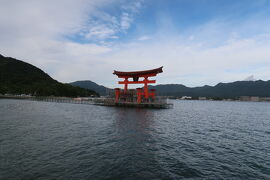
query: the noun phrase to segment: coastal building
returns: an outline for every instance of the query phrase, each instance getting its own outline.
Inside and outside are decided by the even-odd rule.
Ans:
[[[193,98],[190,96],[183,96],[179,99],[184,100],[191,100]]]
[[[270,101],[270,97],[260,97],[260,101]]]
[[[197,99],[202,100],[207,100],[207,98],[205,97],[200,97]]]
[[[250,100],[254,102],[259,102],[260,100],[260,98],[256,96],[252,96],[251,95]]]
[[[240,99],[240,101],[248,101],[259,102],[260,101],[260,97],[256,96],[241,96]]]

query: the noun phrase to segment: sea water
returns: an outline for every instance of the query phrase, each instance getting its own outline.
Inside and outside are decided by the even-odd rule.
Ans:
[[[96,106],[90,105],[27,101],[28,100],[10,100],[0,99],[0,179],[117,179],[219,179],[270,179],[270,103],[264,102],[235,102],[213,101],[174,101],[174,109],[161,109],[163,110]]]

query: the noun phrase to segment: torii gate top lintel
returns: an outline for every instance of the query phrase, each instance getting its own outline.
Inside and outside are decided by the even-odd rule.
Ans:
[[[154,69],[142,71],[125,72],[123,72],[114,70],[113,74],[117,75],[120,78],[124,78],[128,77],[129,78],[140,77],[151,76],[155,76],[159,73],[162,73],[163,72],[162,67],[163,69],[163,66],[155,69]]]

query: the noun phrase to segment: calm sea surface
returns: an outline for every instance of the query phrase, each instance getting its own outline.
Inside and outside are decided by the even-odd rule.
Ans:
[[[240,102],[186,101],[174,101],[174,108],[162,110],[108,107],[88,105],[67,104],[0,99],[0,179],[90,179],[132,179],[136,180],[149,179],[270,179],[270,103]]]

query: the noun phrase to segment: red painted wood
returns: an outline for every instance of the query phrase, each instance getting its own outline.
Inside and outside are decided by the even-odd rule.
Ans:
[[[136,75],[136,76],[129,75],[123,76],[119,75],[118,78],[124,78],[128,77],[126,78],[140,77],[153,77],[157,75],[158,74],[153,73],[155,74],[140,75]]]
[[[141,88],[137,88],[137,103],[141,104],[139,103],[141,103],[141,98],[142,94],[141,90],[143,90]]]
[[[139,76],[139,77],[143,75],[147,75],[151,74],[153,75],[154,73],[154,76],[159,73],[162,73],[163,72],[162,67],[163,69],[163,66],[155,69],[154,69],[142,71],[125,72],[117,71],[114,70],[113,74],[117,75],[119,78],[119,76],[124,77],[122,76],[134,77]]]
[[[120,88],[115,88],[115,102],[117,103],[119,101],[120,93]]]
[[[128,82],[123,81],[119,81],[118,84],[139,84],[152,83],[156,83],[156,80],[148,80],[146,81],[136,81],[138,82],[130,81],[126,81]]]

